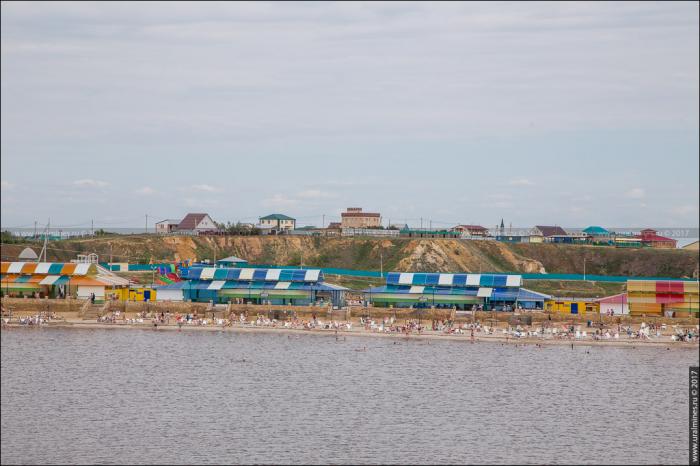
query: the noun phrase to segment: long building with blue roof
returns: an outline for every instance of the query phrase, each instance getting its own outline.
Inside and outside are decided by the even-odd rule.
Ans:
[[[325,282],[323,272],[317,269],[279,269],[210,267],[195,266],[181,269],[182,282],[162,287],[168,289],[182,289],[184,300],[225,303],[238,299],[253,304],[268,303],[282,305],[308,305],[318,301],[331,302],[335,307],[344,305],[346,288]]]
[[[409,273],[389,272],[387,276],[385,285],[364,290],[365,296],[374,306],[417,307],[455,308],[463,310],[471,309],[476,304],[487,310],[500,310],[519,306],[529,309],[543,309],[545,300],[550,296],[521,288],[523,278],[519,275],[495,274],[459,274],[437,273]]]

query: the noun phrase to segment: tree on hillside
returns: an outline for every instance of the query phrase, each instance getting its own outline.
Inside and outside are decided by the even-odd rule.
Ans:
[[[218,229],[228,234],[235,235],[256,235],[260,234],[260,230],[256,228],[251,228],[246,226],[239,222],[235,224],[228,222],[226,223],[216,223]]]

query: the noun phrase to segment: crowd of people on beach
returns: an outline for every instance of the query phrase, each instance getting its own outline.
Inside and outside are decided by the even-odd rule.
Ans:
[[[692,342],[696,342],[700,341],[700,333],[697,329],[694,331],[686,329],[676,329],[675,333],[671,337],[673,341]]]
[[[16,321],[21,325],[30,325],[28,326],[41,325],[47,323],[53,320],[59,320],[59,318],[55,312],[47,313],[49,312],[43,312],[38,314],[30,316],[19,316]],[[8,324],[10,321],[10,317],[3,317],[3,324]]]
[[[249,322],[244,314],[240,314],[239,323],[244,326],[248,325],[254,327],[267,327],[302,330],[311,330],[316,329],[342,331],[348,331],[352,330],[352,322],[340,322],[333,320],[324,322],[317,317],[314,313],[311,319],[307,320],[301,319],[295,316],[288,320],[279,320],[261,315],[257,315],[255,319]]]
[[[597,323],[590,321],[577,325],[548,322],[544,322],[531,325],[509,325],[505,328],[486,325],[479,321],[465,322],[456,322],[450,319],[434,319],[430,321],[415,319],[404,319],[398,320],[394,317],[383,317],[379,320],[362,315],[359,319],[359,328],[367,332],[406,335],[465,335],[474,340],[478,337],[488,337],[497,332],[503,337],[516,339],[529,338],[579,341],[583,340],[604,341],[636,340],[649,341],[660,341],[669,339],[675,342],[700,342],[700,330],[697,325],[691,328],[674,325],[671,333],[666,323],[642,323],[636,329],[629,325],[604,326],[602,322]],[[149,312],[143,311],[130,318],[121,310],[114,310],[107,314],[97,317],[97,323],[122,324],[145,324],[150,318],[151,326],[170,325],[172,321],[180,328],[184,326],[261,327],[302,330],[353,331],[354,327],[351,321],[322,320],[314,313],[310,319],[300,319],[294,312],[279,319],[269,315],[259,314],[252,318],[243,313],[226,317],[216,317],[212,313],[211,318],[193,313]],[[29,326],[40,325],[59,318],[55,312],[44,311],[35,315],[12,318],[4,314],[2,320],[3,327],[12,321]]]
[[[149,315],[144,311],[129,319],[118,310],[108,315],[98,317],[98,323],[109,323],[143,324],[149,316],[153,326],[169,325],[173,318],[178,326],[203,326],[214,325],[224,327],[230,327],[237,323],[240,327],[263,327],[305,330],[353,331],[352,322],[322,321],[314,314],[307,320],[298,318],[295,314],[288,320],[280,320],[260,314],[249,321],[247,315],[241,312],[238,317],[224,318],[208,318],[190,313],[173,315],[163,311]],[[546,326],[526,326],[518,325],[499,330],[504,337],[517,339],[528,338],[571,340],[618,341],[625,338],[629,340],[657,340],[662,338],[662,332],[667,329],[666,324],[650,324],[642,323],[636,331],[629,325],[624,327],[618,324],[616,329],[603,327],[588,331],[574,325]],[[469,335],[473,341],[478,336],[492,336],[496,329],[477,321],[469,323],[458,323],[449,319],[435,319],[426,324],[417,319],[407,319],[400,323],[395,317],[383,317],[381,321],[361,316],[359,322],[362,329],[369,332],[391,334],[420,335],[430,332],[434,334],[455,335]],[[698,341],[699,332],[685,329],[676,329],[670,340],[691,342]],[[32,325],[43,322],[38,316],[21,319],[20,323]],[[587,321],[587,328],[595,327],[591,321]]]
[[[19,319],[19,323],[22,325],[40,325],[49,321],[45,318],[38,315],[33,315],[35,316],[31,316],[21,317]]]

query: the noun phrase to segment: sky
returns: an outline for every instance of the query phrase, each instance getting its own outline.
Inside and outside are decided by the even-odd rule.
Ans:
[[[502,220],[514,226],[697,227],[699,214],[699,2],[444,2],[332,3],[186,2],[3,2],[1,8],[1,226],[31,226],[51,219],[52,225],[140,227],[146,219],[182,218],[187,212],[207,212],[218,222],[252,222],[272,212],[295,216],[301,226],[338,220],[347,206],[381,213],[384,222],[443,227],[465,222],[492,227]]]

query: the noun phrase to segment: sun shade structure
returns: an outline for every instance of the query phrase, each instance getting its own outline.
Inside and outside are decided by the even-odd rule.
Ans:
[[[550,296],[521,288],[522,280],[521,275],[491,274],[456,274],[434,273],[389,272],[387,276],[385,285],[364,290],[366,299],[377,306],[393,305],[399,307],[427,307],[469,309],[474,305],[480,305],[487,309],[501,309],[518,305],[524,308],[543,308],[543,303]]]
[[[212,301],[216,303],[224,303],[237,299],[256,304],[267,302],[286,305],[306,305],[322,300],[337,306],[343,305],[346,288],[324,282],[323,271],[316,269],[273,269],[251,268],[205,267],[195,266],[181,269],[181,277],[184,281],[172,286],[161,287],[158,289],[181,289],[185,300],[200,301]]]

